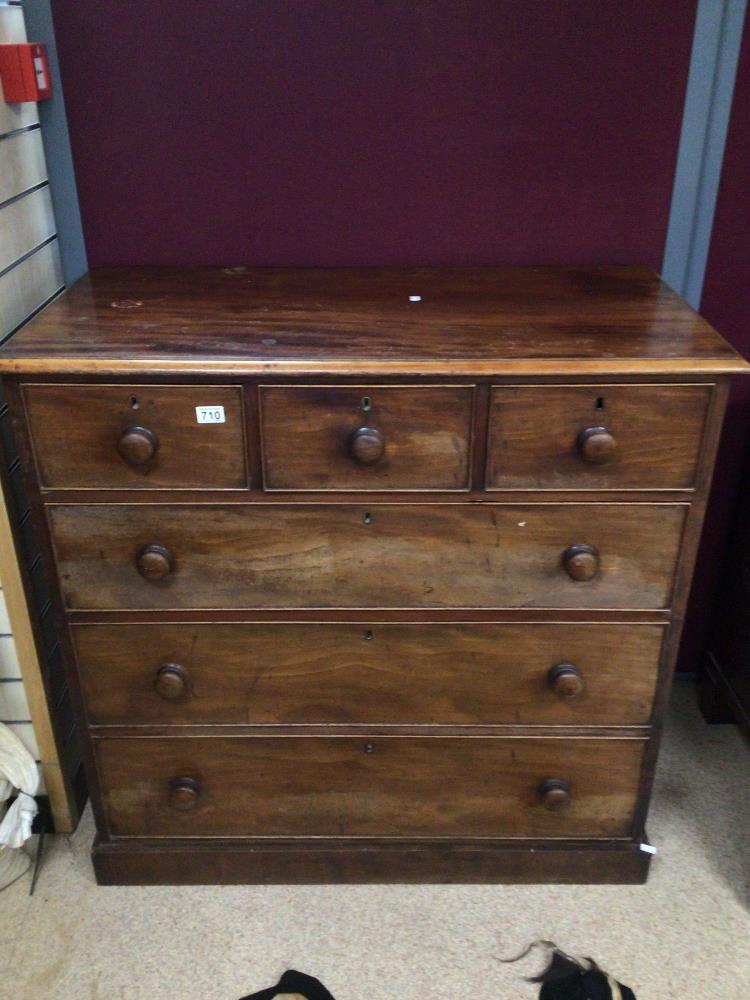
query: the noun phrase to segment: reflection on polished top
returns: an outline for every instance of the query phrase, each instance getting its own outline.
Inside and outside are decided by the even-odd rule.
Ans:
[[[0,350],[0,372],[85,374],[130,373],[140,368],[152,372],[303,375],[307,374],[497,376],[617,374],[713,374],[748,371],[749,365],[693,310],[653,273],[645,268],[612,266],[588,268],[523,267],[455,269],[387,268],[314,269],[129,267],[95,269],[49,306]]]

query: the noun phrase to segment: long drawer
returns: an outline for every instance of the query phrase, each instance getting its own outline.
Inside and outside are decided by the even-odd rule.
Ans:
[[[669,605],[686,504],[382,504],[369,507],[355,504],[267,504],[212,505],[174,504],[51,505],[48,509],[64,601],[69,609],[359,608],[502,608],[661,609]]]
[[[96,752],[110,831],[114,836],[337,837],[552,837],[615,838],[631,833],[644,740],[632,739],[468,737],[277,737],[245,736],[204,738],[107,738],[97,741]]]
[[[663,630],[660,625],[419,623],[377,623],[371,625],[300,623],[81,625],[72,629],[89,722],[106,725],[131,724],[390,724],[489,725],[493,724],[636,725],[649,722]]]

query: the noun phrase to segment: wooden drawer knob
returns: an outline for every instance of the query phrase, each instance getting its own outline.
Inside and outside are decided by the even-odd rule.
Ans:
[[[614,458],[617,451],[617,442],[613,435],[604,426],[593,426],[585,429],[579,434],[577,441],[577,448],[581,457],[586,463],[595,465],[606,464]]]
[[[568,782],[563,779],[554,778],[550,778],[543,781],[540,785],[538,791],[540,800],[546,809],[556,812],[565,810],[570,806],[571,800],[570,787]]]
[[[383,457],[385,450],[385,437],[378,429],[367,427],[361,427],[352,434],[349,443],[349,454],[359,465],[372,465],[376,463]]]
[[[170,784],[169,799],[170,806],[174,809],[183,812],[188,812],[194,810],[198,803],[200,798],[200,788],[199,784],[195,779],[188,777],[180,777],[172,780]]]
[[[188,676],[183,667],[175,663],[164,663],[157,671],[154,682],[154,689],[161,698],[171,701],[176,700],[183,696],[187,690]]]
[[[548,684],[558,697],[564,700],[572,700],[581,696],[585,687],[583,678],[579,669],[574,663],[562,662],[552,667],[548,673]]]
[[[599,559],[597,551],[593,546],[586,544],[576,544],[568,547],[563,554],[562,561],[565,571],[571,579],[577,582],[589,581],[597,575],[599,568]]]
[[[138,571],[145,580],[156,581],[163,579],[171,573],[173,568],[173,559],[169,550],[160,544],[152,543],[142,548],[137,557],[136,562]]]
[[[118,451],[122,458],[131,465],[136,466],[143,465],[154,457],[158,449],[159,442],[155,433],[147,428],[140,426],[131,426],[122,433],[117,445]]]

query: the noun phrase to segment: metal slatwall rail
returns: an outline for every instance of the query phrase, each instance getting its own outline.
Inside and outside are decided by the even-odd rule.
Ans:
[[[49,800],[57,831],[71,830],[75,824],[76,810],[71,778],[80,766],[70,706],[33,533],[30,528],[27,504],[21,481],[20,468],[4,404],[0,398],[0,480],[0,678],[0,719],[16,732],[40,764],[43,786]],[[63,290],[64,280],[37,105],[33,103],[9,105],[3,100],[0,80],[0,341],[6,339]],[[24,14],[20,4],[0,2],[0,44],[26,41]]]

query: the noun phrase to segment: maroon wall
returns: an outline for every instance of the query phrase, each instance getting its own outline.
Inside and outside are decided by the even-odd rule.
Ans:
[[[700,310],[741,353],[750,358],[750,19],[748,15],[744,32],[708,262]],[[736,379],[731,395],[690,605],[679,663],[683,669],[695,669],[702,651],[715,588],[721,571],[740,478],[747,455],[750,433],[750,378]]]
[[[658,268],[662,256],[694,20],[693,0],[565,0],[428,0],[225,0],[221,3],[79,0],[52,4],[90,264],[171,263],[346,264],[383,263],[644,262]]]

